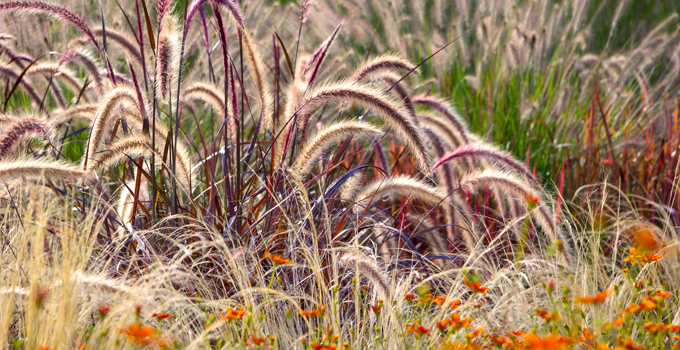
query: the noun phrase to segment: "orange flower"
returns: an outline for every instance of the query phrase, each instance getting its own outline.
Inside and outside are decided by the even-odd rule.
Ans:
[[[571,341],[570,339],[555,334],[551,334],[544,337],[541,337],[535,334],[528,334],[525,338],[523,343],[527,350],[552,350],[565,349],[569,348]]]
[[[491,334],[485,334],[485,335],[495,346],[500,347],[506,346],[507,347],[513,347],[513,345],[512,341],[509,337],[501,335],[500,336]]]
[[[628,304],[624,310],[622,311],[623,313],[632,314],[636,313],[642,310],[642,309],[639,305],[635,304]]]
[[[150,326],[142,326],[136,323],[130,325],[126,328],[121,331],[131,342],[137,345],[144,346],[150,346],[164,349],[169,347],[169,343],[164,339],[157,335],[154,327]]]
[[[526,335],[526,332],[520,330],[518,331],[511,331],[508,333],[516,337],[520,337]]]
[[[618,346],[613,349],[620,350],[618,349],[625,350],[645,350],[646,348],[636,343],[629,339],[625,340],[625,341],[619,338],[618,340],[617,338],[617,345]]]
[[[383,305],[383,300],[378,300],[378,304],[376,305],[372,305],[370,306],[372,310],[373,310],[376,315],[378,315],[381,313],[381,309]]]
[[[405,298],[408,304],[411,304],[413,301],[415,297],[415,294],[413,293],[407,293],[409,294],[405,294]]]
[[[56,347],[51,348],[47,346],[43,345],[40,345],[38,349],[41,350],[56,350]]]
[[[475,293],[479,293],[485,295],[488,288],[482,287],[481,283],[477,281],[471,281],[467,279],[464,279],[463,281],[469,289],[473,291]]]
[[[461,300],[457,299],[455,300],[453,300],[450,305],[451,309],[455,309],[454,310],[458,308],[461,303]]]
[[[606,332],[612,328],[614,328],[618,327],[624,323],[625,319],[624,317],[619,317],[613,322],[612,323],[608,322],[604,322],[603,327]]]
[[[414,333],[415,334],[417,338],[419,338],[424,335],[427,335],[430,331],[430,330],[420,325],[420,320],[416,320],[412,325],[408,325],[406,334]]]
[[[441,306],[446,302],[447,298],[447,296],[436,296],[432,299],[432,303],[433,303],[437,304]]]
[[[536,314],[548,322],[552,322],[555,321],[560,320],[560,317],[556,310],[554,313],[547,313],[549,312],[541,308],[537,308],[536,310]]]
[[[474,330],[473,331],[473,332],[466,334],[465,337],[469,339],[473,339],[480,335],[483,331],[484,333],[484,328],[478,328]]]
[[[662,322],[657,324],[656,324],[652,322],[646,322],[643,326],[646,332],[654,334],[661,332],[670,331],[676,332],[680,330],[680,326],[676,326],[669,324],[667,325]]]
[[[262,345],[263,344],[267,341],[267,337],[257,337],[256,335],[252,334],[251,333],[250,338],[252,343],[256,346]]]
[[[283,258],[283,257],[276,255],[274,255],[267,253],[264,256],[270,259],[273,262],[278,265],[289,264],[292,262],[291,260]]]
[[[243,307],[239,309],[235,309],[231,307],[229,307],[226,313],[221,314],[220,321],[228,321],[240,319],[245,315],[246,311]]]
[[[104,303],[100,303],[98,306],[98,314],[100,318],[104,318],[108,313],[110,309],[110,307],[108,304]]]
[[[332,344],[319,343],[315,341],[313,341],[308,345],[315,350],[334,350],[336,349],[336,345],[331,343]]]
[[[651,252],[645,254],[640,248],[631,247],[629,251],[630,253],[629,257],[624,258],[624,262],[631,262],[631,264],[636,264],[640,262],[644,264],[656,261],[662,258],[662,256],[655,254]]]
[[[653,227],[646,225],[642,225],[633,232],[631,236],[634,245],[640,248],[637,249],[648,251],[655,251],[662,247],[663,247],[663,242],[654,231],[655,231]]]
[[[673,295],[673,293],[668,291],[664,291],[660,289],[656,289],[656,295],[662,299],[666,299],[671,296]]]
[[[593,296],[581,296],[577,298],[576,303],[589,304],[599,304],[605,301],[606,298],[613,293],[613,289],[608,289],[604,291]]]
[[[314,310],[308,311],[301,310],[297,313],[308,317],[313,317],[322,316],[324,315],[327,308],[326,305],[323,305],[318,308]]]
[[[438,329],[442,332],[446,332],[447,327],[448,327],[450,322],[448,319],[444,319],[444,320],[435,322]]]
[[[152,317],[158,319],[158,320],[162,319],[166,319],[174,316],[173,315],[173,314],[166,313],[162,312],[158,313],[156,313],[152,314]]]
[[[453,327],[453,329],[457,331],[464,327],[468,328],[472,328],[471,322],[474,320],[471,318],[461,318],[459,314],[457,313],[452,313],[451,316],[451,321],[447,323]]]
[[[548,280],[546,284],[546,291],[550,294],[555,290],[556,284],[554,280]]]

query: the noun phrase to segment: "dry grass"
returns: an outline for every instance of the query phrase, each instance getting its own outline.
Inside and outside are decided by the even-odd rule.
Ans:
[[[568,349],[671,348],[678,327],[677,196],[677,107],[650,122],[646,145],[653,150],[629,156],[628,134],[636,132],[634,113],[654,113],[655,100],[671,105],[660,89],[676,82],[674,76],[649,75],[652,65],[630,57],[661,59],[676,46],[662,22],[627,57],[577,55],[585,4],[563,0],[553,10],[542,3],[483,1],[471,8],[469,1],[384,4],[373,2],[303,2],[291,17],[291,5],[212,0],[175,1],[128,1],[85,4],[14,1],[0,3],[0,12],[14,37],[0,34],[0,67],[5,91],[0,136],[0,347],[34,350],[167,348],[190,349],[380,349]],[[573,197],[563,197],[573,161],[569,155],[547,174],[532,167],[531,153],[494,143],[494,133],[515,119],[497,116],[514,102],[524,105],[518,123],[541,119],[511,136],[522,139],[540,129],[551,148],[568,131],[552,128],[559,115],[570,119],[559,126],[579,131],[578,163],[610,166],[625,181],[639,175],[641,185],[611,184],[609,174],[571,186]],[[634,82],[640,91],[638,102],[652,107],[635,112],[627,86]],[[28,40],[10,12],[45,37]],[[454,33],[464,37],[449,46],[441,41]],[[589,96],[574,87],[581,84],[593,87]],[[557,65],[569,78],[551,75]],[[338,25],[347,13],[357,21]],[[427,37],[420,28],[424,22],[431,28]],[[459,62],[480,62],[471,69]],[[665,142],[656,141],[664,126]],[[46,13],[59,21],[43,21]]]

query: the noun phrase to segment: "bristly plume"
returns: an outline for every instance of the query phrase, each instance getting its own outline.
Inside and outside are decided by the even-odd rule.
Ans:
[[[452,107],[445,101],[435,96],[425,96],[421,95],[413,98],[412,101],[415,104],[421,104],[432,108],[447,119],[460,133],[461,137],[465,143],[469,143],[467,125],[458,114],[453,107]]]
[[[181,44],[181,39],[176,20],[173,16],[165,16],[163,19],[163,26],[158,39],[158,52],[156,60],[156,70],[158,78],[156,86],[156,93],[161,99],[166,100],[169,96],[171,90],[171,86],[174,86],[172,80],[179,67]]]
[[[162,161],[162,154],[158,149],[154,150],[151,147],[151,140],[145,136],[136,136],[132,135],[117,141],[104,151],[100,152],[96,158],[91,158],[89,162],[86,171],[93,171],[105,168],[112,168],[117,166],[129,158],[135,159],[141,157],[150,158],[153,153],[157,158]],[[155,165],[160,168],[162,164],[160,162]]]
[[[69,62],[74,60],[80,62],[95,83],[97,95],[101,97],[103,93],[103,84],[101,75],[95,61],[86,54],[79,50],[75,49],[71,49],[64,53],[62,55],[58,64],[60,66],[64,65]]]
[[[50,126],[42,119],[34,117],[26,117],[15,120],[16,121],[8,126],[0,137],[0,159],[4,159],[11,151],[17,147],[22,139],[27,136],[39,136],[50,140],[52,132]]]
[[[446,230],[448,241],[455,246],[460,241],[458,232],[462,231],[466,246],[470,252],[474,244],[469,233],[467,230],[456,230],[456,218],[457,214],[452,201],[452,204],[446,206],[444,211],[446,224]],[[455,197],[454,173],[450,164],[444,164],[442,171],[437,172],[435,173],[437,181],[440,186],[443,184],[447,194]],[[423,134],[427,137],[435,152],[438,158],[445,154],[444,142],[435,132],[427,128],[423,128]]]
[[[474,161],[476,159],[485,159],[502,165],[503,166],[516,171],[521,174],[535,186],[539,185],[537,180],[525,166],[507,153],[500,150],[495,147],[482,143],[472,144],[464,145],[440,157],[433,166],[431,171],[433,172],[440,166],[456,159],[469,159]]]
[[[106,28],[106,33],[107,41],[110,40],[120,45],[131,58],[141,67],[143,66],[142,55],[136,45],[128,36],[121,32],[114,29]],[[69,47],[77,46],[81,46],[85,44],[89,41],[89,38],[82,38],[73,40],[69,43]],[[98,28],[93,30],[94,34],[97,36],[103,36],[103,30]]]
[[[356,268],[357,272],[362,274],[368,278],[373,284],[376,289],[384,300],[391,300],[391,289],[388,280],[373,261],[368,259],[349,254],[346,254],[338,259],[338,264],[344,268]]]
[[[14,159],[10,160],[4,160],[0,161],[0,182],[10,181],[15,179],[40,180],[43,176],[52,180],[63,179],[80,179],[86,176],[86,172],[73,166],[73,165],[58,161],[53,161],[42,159]]]
[[[312,5],[311,0],[302,0],[300,3],[299,14],[300,12],[300,17],[301,24],[307,23],[306,22],[310,14]]]
[[[40,64],[35,64],[26,72],[26,76],[39,75],[44,75],[49,76],[53,74],[55,79],[59,79],[64,81],[68,86],[76,92],[80,91],[82,88],[82,84],[75,76],[73,72],[66,67],[53,63],[44,63]]]
[[[49,121],[54,127],[70,121],[70,120],[75,119],[87,122],[88,124],[91,123],[99,107],[95,104],[90,104],[86,105],[75,106],[64,110],[56,110],[53,114]]]
[[[354,209],[358,212],[363,211],[366,205],[375,203],[394,194],[405,196],[411,196],[426,203],[433,205],[447,205],[449,200],[446,191],[436,187],[433,187],[413,177],[403,175],[398,177],[382,178],[377,180],[365,186],[355,197],[357,205]]]
[[[355,121],[349,120],[339,122],[327,127],[319,132],[315,137],[308,141],[306,145],[299,154],[296,161],[292,167],[292,171],[302,177],[308,174],[312,169],[314,161],[334,142],[345,138],[349,136],[358,136],[362,135],[375,136],[381,134],[381,130],[369,123],[361,121]]]
[[[109,120],[119,106],[122,105],[134,106],[136,111],[140,112],[143,107],[138,105],[135,90],[128,86],[119,86],[110,92],[99,108],[93,122],[88,139],[83,167],[87,170],[88,159],[93,157],[103,139],[105,128]]]
[[[261,58],[260,54],[255,51],[255,47],[250,36],[248,35],[246,31],[241,31],[242,35],[243,48],[250,70],[250,75],[259,95],[262,117],[262,124],[263,130],[267,130],[271,128],[273,123],[273,117],[272,113],[273,103],[273,98],[269,81],[267,80],[266,67]]]
[[[421,134],[401,102],[395,100],[386,95],[382,90],[352,81],[344,81],[336,83],[332,83],[315,88],[308,92],[299,104],[298,114],[303,116],[309,113],[314,109],[333,101],[351,101],[372,108],[405,143],[415,158],[421,170],[425,169],[429,170],[429,155]]]
[[[501,170],[491,168],[480,172],[472,173],[460,182],[463,189],[470,191],[481,186],[489,187],[496,186],[500,188],[502,193],[513,193],[521,198],[534,201],[538,200],[536,204],[537,208],[530,213],[542,229],[549,235],[552,240],[560,239],[566,245],[568,243],[557,226],[554,215],[548,205],[542,200],[540,195],[535,192],[527,182],[520,179],[514,174]],[[565,247],[564,256],[568,263],[570,260],[570,250]]]
[[[97,51],[101,51],[93,32],[87,23],[80,17],[63,7],[39,1],[12,1],[4,3],[0,3],[0,11],[20,11],[29,13],[34,12],[42,12],[50,14],[76,26],[89,38],[96,47]]]
[[[416,118],[423,125],[430,128],[443,136],[446,146],[445,148],[447,151],[461,146],[466,144],[466,140],[469,140],[469,136],[462,133],[450,123],[448,123],[440,117],[429,111],[418,112]]]
[[[411,100],[410,93],[406,88],[403,82],[399,82],[400,77],[395,74],[391,73],[386,73],[377,77],[375,81],[381,81],[389,87],[395,86],[392,90],[404,103],[410,114],[414,119],[416,126],[419,126],[419,121],[416,117],[415,109]]]
[[[161,24],[163,19],[173,0],[158,0],[157,5],[157,23]],[[108,32],[107,30],[107,34],[108,36]]]
[[[355,72],[350,79],[357,81],[361,81],[365,79],[370,75],[379,72],[385,71],[400,70],[409,71],[413,69],[415,65],[397,55],[391,54],[387,54],[375,57],[374,57],[366,62],[359,68]]]
[[[186,87],[183,95],[183,99],[199,100],[205,102],[217,110],[217,111],[224,122],[224,116],[228,113],[227,108],[229,108],[225,105],[224,94],[219,91],[219,89],[212,85],[207,83],[196,82]],[[227,126],[229,135],[233,135],[235,132],[235,122],[234,118],[230,118]]]

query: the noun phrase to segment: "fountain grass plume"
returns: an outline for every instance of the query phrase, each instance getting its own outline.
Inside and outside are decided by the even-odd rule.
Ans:
[[[567,241],[557,226],[555,216],[549,206],[542,200],[540,195],[533,189],[527,181],[523,180],[513,173],[493,168],[490,168],[480,172],[474,172],[470,174],[465,178],[461,180],[461,188],[471,191],[479,187],[498,187],[501,194],[513,193],[522,199],[529,201],[535,201],[536,209],[531,211],[532,216],[543,230],[546,232],[553,241],[558,239],[564,244],[565,248],[563,255],[568,264],[571,260],[571,254]]]
[[[392,90],[404,103],[410,114],[414,119],[414,123],[419,127],[419,121],[416,117],[416,114],[414,106],[410,96],[410,92],[406,88],[403,82],[400,82],[401,77],[393,73],[387,72],[376,77],[374,81],[382,82],[389,87],[394,87]]]
[[[136,111],[140,111],[143,107],[139,106],[134,89],[128,86],[120,85],[108,94],[100,106],[95,117],[89,134],[83,167],[87,170],[88,159],[93,157],[93,155],[98,149],[103,139],[105,128],[109,120],[113,115],[117,108],[122,105],[127,105],[134,106]]]
[[[312,170],[314,162],[320,155],[330,147],[332,143],[343,139],[349,136],[376,136],[382,133],[380,129],[369,123],[361,121],[348,120],[336,123],[325,128],[317,133],[313,138],[308,141],[303,149],[298,155],[296,161],[292,167],[292,171],[302,178]]]
[[[0,182],[11,181],[16,179],[35,180],[40,180],[44,177],[53,181],[58,179],[69,180],[79,180],[87,177],[87,173],[83,170],[61,161],[55,161],[43,159],[3,159],[0,163]]]
[[[415,104],[420,104],[432,108],[448,120],[459,133],[464,143],[469,143],[468,132],[466,124],[456,110],[447,102],[435,96],[430,96],[420,95],[412,98],[412,102]]]
[[[439,205],[448,205],[449,199],[446,192],[440,188],[431,186],[415,178],[405,175],[385,178],[378,179],[367,185],[355,196],[357,205],[354,209],[360,213],[369,202],[374,203],[386,196],[388,197],[394,194],[405,196],[411,196],[428,204]]]
[[[48,121],[55,127],[64,123],[68,122],[73,119],[75,119],[87,122],[89,125],[93,121],[96,113],[100,106],[96,104],[88,104],[86,105],[82,105],[56,111]]]
[[[83,32],[94,45],[98,51],[101,51],[98,43],[92,30],[85,20],[75,14],[64,7],[39,1],[9,1],[11,2],[0,3],[0,11],[12,11],[22,13],[31,13],[36,12],[47,13],[76,26],[82,32]]]
[[[196,82],[186,87],[183,94],[184,99],[188,99],[199,100],[204,102],[215,108],[220,115],[224,117],[225,107],[224,94],[219,91],[218,88],[208,83]]]
[[[167,168],[169,165],[163,162],[162,152],[158,147],[158,141],[156,149],[152,148],[152,141],[148,136],[132,135],[117,141],[106,150],[101,152],[99,156],[91,158],[87,167],[87,171],[94,171],[106,168],[112,168],[117,166],[127,159],[135,159],[140,157],[149,158],[154,154],[156,157],[156,168],[161,169],[163,165]],[[179,181],[180,185],[188,192],[191,188],[192,181],[191,174],[191,164],[186,162],[186,157],[178,156],[178,173],[176,177]]]
[[[241,31],[242,35],[243,50],[248,62],[250,76],[254,84],[259,96],[262,118],[262,127],[266,130],[270,129],[273,125],[273,116],[272,112],[273,104],[273,97],[270,84],[267,78],[265,65],[261,58],[260,54],[255,51],[255,47],[249,34],[245,30]]]
[[[459,147],[466,144],[470,137],[462,134],[458,129],[454,128],[452,124],[448,123],[433,113],[426,111],[423,112],[418,112],[416,119],[425,126],[430,127],[430,128],[443,136],[446,145],[445,149],[448,150]]]
[[[174,72],[178,70],[179,66],[181,51],[181,34],[177,20],[174,16],[165,16],[163,19],[163,25],[159,35],[156,62],[156,71],[158,76],[158,80],[156,86],[156,93],[161,99],[165,100],[169,98],[171,88],[174,84],[173,79],[175,76]]]
[[[391,300],[391,288],[388,279],[378,267],[373,260],[355,255],[347,253],[338,259],[338,266],[345,268],[355,268],[357,272],[362,274],[370,280],[378,292],[383,300]]]
[[[58,79],[62,80],[75,92],[79,92],[82,88],[82,83],[76,78],[74,73],[66,67],[58,64],[50,63],[43,63],[34,65],[26,72],[26,76],[41,75],[49,75],[54,74],[54,77]]]
[[[125,34],[112,28],[106,28],[106,38],[120,45],[130,58],[141,67],[143,66],[142,54],[133,41]],[[86,45],[89,41],[89,38],[73,39],[69,44],[69,47]],[[94,35],[101,37],[104,33],[104,30],[100,28],[95,28],[93,31]]]
[[[530,181],[533,186],[539,186],[538,181],[526,167],[526,166],[513,158],[509,153],[501,151],[496,147],[481,142],[479,143],[464,145],[456,149],[441,156],[434,164],[431,171],[433,172],[440,166],[456,159],[468,159],[472,160],[481,159],[485,159],[501,165],[512,170],[516,171]]]
[[[12,123],[6,127],[0,138],[0,159],[4,159],[12,150],[16,149],[25,137],[35,136],[44,138],[51,142],[52,134],[52,129],[48,123],[41,118],[30,116],[17,119]]]
[[[414,64],[398,55],[392,54],[384,54],[370,59],[357,69],[350,79],[356,81],[362,81],[371,75],[379,72],[399,70],[410,71],[416,66]]]
[[[102,77],[96,64],[94,60],[87,54],[80,50],[76,49],[71,49],[63,53],[58,64],[60,66],[72,61],[78,61],[84,68],[90,76],[95,83],[96,92],[100,98],[103,94],[103,84]]]
[[[400,138],[404,141],[416,160],[420,169],[429,169],[429,154],[419,130],[415,125],[401,102],[395,100],[386,95],[382,90],[352,81],[346,80],[317,87],[307,93],[299,104],[298,115],[304,115],[310,113],[313,109],[334,101],[351,101],[372,108]]]

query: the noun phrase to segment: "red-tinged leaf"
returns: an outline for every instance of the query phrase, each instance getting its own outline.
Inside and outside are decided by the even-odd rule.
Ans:
[[[12,88],[7,96],[5,100],[4,106],[4,110],[6,111],[8,103],[11,97],[18,87],[21,82],[22,82],[23,78],[31,66],[36,63],[39,59],[36,59],[28,65],[22,72],[18,77]]]
[[[290,58],[287,50],[281,39],[275,30],[274,33],[282,48],[285,56],[286,58],[287,64],[292,75],[295,76]]]
[[[154,50],[155,52],[155,44],[153,32],[153,28],[152,28],[150,19],[145,2],[145,0],[141,0],[142,5],[145,17],[146,24],[148,35],[149,42],[153,52]]]

